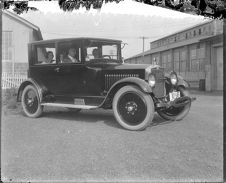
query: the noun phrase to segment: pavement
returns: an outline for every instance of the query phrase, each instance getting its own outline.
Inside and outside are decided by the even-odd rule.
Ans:
[[[20,109],[7,109],[3,107],[2,115],[1,134],[1,180],[7,182],[30,182],[34,181],[38,182],[57,181],[64,182],[68,181],[87,182],[91,181],[104,182],[108,181],[119,182],[125,181],[138,182],[222,182],[223,178],[223,99],[222,95],[210,95],[191,92],[191,96],[196,96],[197,100],[193,102],[188,116],[180,121],[165,121],[156,114],[150,127],[143,131],[129,131],[121,128],[116,121],[111,110],[84,110],[79,113],[74,113],[66,109],[54,108],[46,108],[42,117],[36,119],[32,119],[24,116]]]
[[[191,89],[189,90],[190,94],[194,95],[198,95],[211,96],[223,96],[223,91],[204,91],[195,89]]]

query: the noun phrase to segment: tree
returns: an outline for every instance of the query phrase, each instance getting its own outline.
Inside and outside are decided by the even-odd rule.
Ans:
[[[159,6],[182,12],[189,13],[206,16],[212,18],[217,18],[221,19],[226,17],[226,4],[225,0],[181,0],[177,3],[172,0],[134,0],[138,2],[156,6]],[[79,1],[63,0],[59,0],[60,9],[61,8],[65,11],[73,9],[77,9],[81,6],[87,8],[85,9],[90,9],[91,5],[93,5],[93,8],[101,8],[102,4],[103,4],[103,0],[87,0],[85,4],[84,1]],[[105,0],[106,3],[111,2],[119,2],[124,0]],[[71,8],[66,8],[66,7],[70,7]]]
[[[135,1],[141,2],[152,5],[156,5],[157,6],[161,5],[161,7],[169,8],[170,9],[179,11],[187,13],[198,14],[196,15],[201,15],[212,18],[217,18],[221,19],[226,17],[226,1],[224,0],[178,0],[180,1],[176,3],[172,0],[145,0],[141,1],[137,0]]]
[[[13,10],[14,12],[18,14],[22,14],[24,12],[28,12],[26,11],[31,10],[35,11],[38,9],[34,7],[28,7],[28,2],[26,1],[4,1],[3,6],[4,9],[8,9],[12,6],[14,7]]]
[[[219,19],[226,18],[226,1],[224,0],[134,0],[141,3],[149,4],[148,5],[158,6],[182,12],[194,14],[201,15],[212,18],[217,18]],[[88,11],[92,5],[94,9],[99,9],[102,7],[103,3],[114,2],[118,3],[124,0],[68,0],[58,0],[58,3],[60,7],[63,11],[72,11],[80,8],[81,7],[85,7]],[[14,6],[13,11],[19,14],[26,12],[30,10],[37,10],[36,8],[32,7],[28,7],[28,2],[26,1],[4,1],[3,9],[9,9],[10,6]]]

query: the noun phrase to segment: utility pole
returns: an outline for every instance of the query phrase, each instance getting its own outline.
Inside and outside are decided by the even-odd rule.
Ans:
[[[144,49],[145,43],[145,39],[148,39],[148,37],[144,37],[144,36],[138,38],[142,39],[143,43],[142,54],[142,62],[144,62]]]

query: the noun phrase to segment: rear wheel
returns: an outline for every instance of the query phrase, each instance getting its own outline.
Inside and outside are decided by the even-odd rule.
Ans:
[[[163,118],[167,120],[173,120],[171,121],[177,120],[177,121],[181,120],[187,115],[189,111],[191,106],[191,102],[190,102],[184,106],[180,107],[171,107],[167,109],[164,109],[157,111],[159,115]],[[180,95],[183,96],[189,96],[189,95],[188,91],[181,87],[180,88],[179,86],[178,91],[180,91]]]
[[[22,101],[22,107],[25,114],[29,117],[35,118],[40,116],[42,114],[43,110],[43,106],[40,105],[40,99],[37,91],[35,87],[31,85],[29,85],[25,87],[22,94],[22,98],[21,103]]]
[[[137,87],[128,85],[121,88],[115,95],[113,101],[113,109],[116,120],[118,121],[121,126],[129,130],[142,130],[144,129],[151,123],[154,116],[154,104],[151,96],[143,92]]]

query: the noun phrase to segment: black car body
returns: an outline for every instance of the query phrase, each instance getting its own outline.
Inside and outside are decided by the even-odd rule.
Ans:
[[[76,110],[101,108],[108,109],[113,109],[115,117],[120,124],[125,128],[131,130],[141,130],[147,127],[151,123],[155,110],[159,115],[168,120],[179,120],[184,118],[190,109],[192,98],[190,98],[186,90],[188,84],[179,76],[175,72],[165,73],[163,68],[157,65],[139,64],[124,64],[121,55],[121,40],[89,38],[70,38],[66,39],[59,39],[33,42],[28,45],[29,61],[28,80],[22,83],[18,92],[18,101],[22,101],[23,110],[28,117],[40,117],[44,106],[58,106]]]

